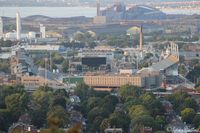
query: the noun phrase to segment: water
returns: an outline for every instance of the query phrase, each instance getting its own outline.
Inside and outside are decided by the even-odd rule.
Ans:
[[[21,16],[24,17],[35,15],[42,15],[52,17],[58,17],[56,18],[63,17],[72,17],[79,16],[94,17],[96,14],[96,8],[94,7],[0,7],[0,16],[13,17],[15,17],[17,11],[19,11]]]
[[[56,18],[63,17],[74,17],[79,16],[94,17],[96,14],[96,8],[94,7],[0,7],[0,16],[15,17],[16,12],[19,11],[22,17],[25,17],[33,15],[42,15],[52,17],[58,17]],[[189,15],[194,14],[200,14],[200,10],[180,10],[177,9],[173,10],[164,10],[162,11],[168,14],[185,14]]]
[[[180,14],[191,15],[196,14],[200,15],[200,9],[173,9],[169,10],[167,9],[163,9],[162,11],[167,14]]]

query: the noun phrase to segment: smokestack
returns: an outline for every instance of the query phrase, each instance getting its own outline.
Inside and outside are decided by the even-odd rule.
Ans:
[[[101,16],[100,9],[100,0],[98,0],[97,3],[97,16]]]
[[[0,37],[3,37],[3,26],[4,28],[3,24],[3,20],[1,16],[0,18]]]
[[[21,18],[19,12],[17,12],[16,15],[16,28],[17,36],[17,40],[20,40],[21,38]]]
[[[140,48],[142,51],[143,45],[143,27],[141,25],[140,34]]]

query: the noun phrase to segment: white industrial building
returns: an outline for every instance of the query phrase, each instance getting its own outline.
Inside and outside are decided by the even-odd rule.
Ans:
[[[18,40],[18,36],[19,37],[17,32],[9,32],[5,34],[4,33],[4,38],[8,40]],[[23,39],[35,39],[36,37],[36,32],[31,32],[27,33],[23,33],[23,35],[21,32],[20,36],[20,40]]]
[[[62,52],[66,50],[67,49],[63,46],[59,45],[25,45],[20,47],[22,48],[26,51],[31,51],[29,52],[33,51],[31,52],[38,51],[53,51]]]
[[[42,38],[46,38],[46,27],[42,24],[40,24],[40,30],[41,36]]]

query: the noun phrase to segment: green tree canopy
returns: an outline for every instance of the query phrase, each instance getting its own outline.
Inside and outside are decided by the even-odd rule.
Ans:
[[[119,95],[124,101],[127,97],[131,97],[136,98],[140,96],[142,91],[141,90],[140,88],[135,86],[129,85],[123,85],[125,86],[121,86],[119,90]]]
[[[77,85],[74,91],[75,95],[79,96],[81,100],[85,100],[88,96],[89,92],[89,86],[85,85],[87,84],[81,83]]]
[[[181,111],[181,116],[183,121],[187,123],[191,124],[194,117],[195,117],[196,113],[194,110],[195,109],[189,108],[185,108],[185,109]]]
[[[124,132],[128,132],[130,120],[129,117],[124,113],[126,112],[120,111],[115,111],[115,112],[111,114],[109,118],[110,124],[111,127],[122,128]]]
[[[154,121],[153,117],[152,117],[148,115],[142,115],[137,117],[133,119],[132,118],[131,125],[131,133],[139,133],[141,128],[146,127],[154,127]]]
[[[5,101],[7,109],[12,112],[12,113],[15,117],[16,118],[17,118],[25,112],[27,108],[28,99],[28,95],[25,93],[21,94],[19,93],[15,93],[17,94],[12,94],[8,96],[6,96]]]
[[[69,122],[69,116],[67,112],[63,107],[58,105],[59,106],[53,106],[47,114],[48,125],[51,127],[55,125],[54,124],[59,127],[61,126],[62,127],[67,126]]]
[[[143,105],[133,105],[129,110],[129,116],[131,119],[135,119],[137,117],[145,115],[149,115],[149,113]]]
[[[62,72],[67,73],[69,68],[69,61],[68,60],[64,60],[62,63]]]

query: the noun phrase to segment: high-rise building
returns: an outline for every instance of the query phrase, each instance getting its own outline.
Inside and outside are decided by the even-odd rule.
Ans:
[[[4,36],[3,35],[3,20],[1,16],[0,18],[0,37]]]
[[[41,36],[42,38],[46,38],[46,27],[42,24],[40,24],[40,28]]]
[[[21,20],[20,13],[18,11],[16,14],[16,28],[17,36],[17,40],[20,40],[21,38]]]

